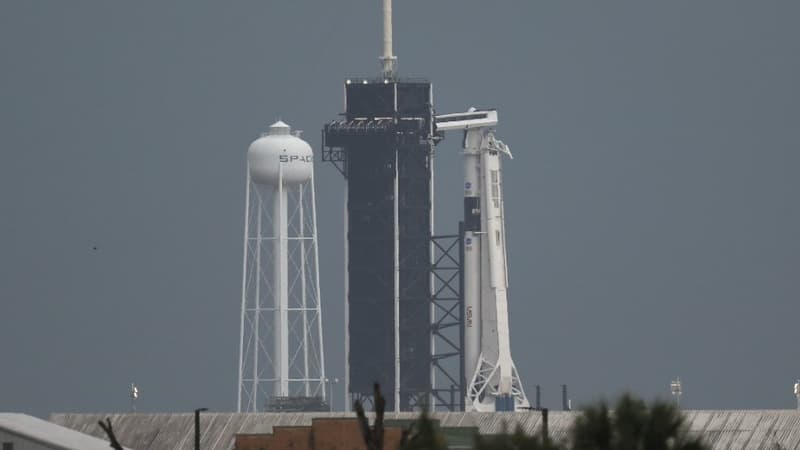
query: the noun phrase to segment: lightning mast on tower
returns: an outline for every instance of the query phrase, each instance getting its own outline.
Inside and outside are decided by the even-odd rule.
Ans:
[[[393,55],[392,6],[392,0],[382,0],[383,32],[383,53],[380,58],[382,69],[382,77],[385,79],[390,79],[394,78],[397,66],[397,57]]]

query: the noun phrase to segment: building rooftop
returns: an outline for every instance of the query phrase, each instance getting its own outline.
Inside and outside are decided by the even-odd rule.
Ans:
[[[0,430],[10,434],[19,436],[20,438],[41,443],[50,447],[67,450],[106,450],[110,449],[108,441],[76,431],[72,429],[28,415],[19,413],[0,413]],[[94,426],[103,433],[95,421]]]
[[[691,432],[702,435],[713,449],[778,448],[800,448],[800,412],[793,410],[685,410]],[[128,414],[54,414],[49,418],[53,422],[85,433],[102,436],[102,432],[96,421],[110,417],[120,443],[137,450],[174,449],[193,449],[193,413],[170,413],[154,414],[132,413]],[[236,434],[258,434],[271,433],[277,426],[311,426],[313,418],[353,418],[355,413],[204,413],[201,417],[201,448],[208,450],[231,450]],[[504,426],[511,431],[520,426],[525,433],[537,433],[541,426],[541,414],[536,411],[525,412],[487,413],[433,413],[432,417],[439,421],[441,428],[476,427],[481,434],[493,434],[501,432]],[[550,411],[549,428],[551,436],[556,439],[564,438],[578,412]],[[386,413],[386,421],[409,420],[416,418],[415,413]]]

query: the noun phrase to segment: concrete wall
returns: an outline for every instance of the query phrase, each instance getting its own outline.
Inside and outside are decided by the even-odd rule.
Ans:
[[[234,449],[237,450],[312,450],[311,430],[310,427],[276,427],[273,433],[269,434],[236,435]]]
[[[324,418],[312,420],[312,426],[274,427],[272,434],[236,434],[234,450],[281,450],[285,449],[298,450],[365,450],[365,446],[357,420],[353,418]],[[385,427],[384,450],[394,450],[398,448],[402,433],[402,429],[398,427]]]

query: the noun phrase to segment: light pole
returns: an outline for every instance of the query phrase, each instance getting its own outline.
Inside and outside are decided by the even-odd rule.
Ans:
[[[324,380],[325,383],[328,391],[328,400],[327,398],[329,405],[329,412],[333,412],[333,404],[332,385],[334,384],[338,384],[339,380],[340,379],[336,378],[330,379],[326,377]]]
[[[131,410],[132,412],[136,412],[136,400],[137,400],[139,396],[139,392],[138,387],[134,384],[136,383],[131,382],[130,387],[130,393],[129,391],[131,402]]]
[[[682,395],[682,384],[679,377],[676,377],[676,379],[671,381],[670,386],[671,393],[675,399],[676,406],[680,409],[680,399]]]
[[[800,379],[798,379],[794,384],[793,388],[793,392],[797,400],[797,408],[800,412]]]
[[[195,450],[200,450],[200,412],[208,411],[208,408],[199,408],[194,410],[195,420],[195,424],[194,428],[195,434]]]

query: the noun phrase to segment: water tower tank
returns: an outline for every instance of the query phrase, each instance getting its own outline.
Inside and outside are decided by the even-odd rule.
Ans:
[[[313,154],[310,145],[305,141],[291,134],[290,126],[282,121],[278,121],[270,126],[268,131],[250,145],[247,156],[250,175],[252,181],[259,184],[272,185],[277,185],[280,178],[284,185],[304,183],[310,179],[312,174]]]

